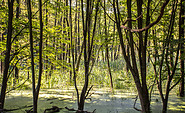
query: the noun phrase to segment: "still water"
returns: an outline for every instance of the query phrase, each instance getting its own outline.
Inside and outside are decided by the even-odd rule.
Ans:
[[[109,88],[93,88],[90,92],[89,96],[90,95],[86,101],[85,106],[85,111],[87,111],[91,112],[95,110],[95,113],[141,113],[132,108],[133,107],[137,93],[130,93],[130,91],[121,89],[117,90],[114,90],[114,93],[111,93]],[[64,109],[61,109],[59,113],[74,113],[74,112],[66,110],[65,107],[77,109],[76,97],[76,93],[74,87],[68,87],[68,88],[46,89],[41,89],[39,96],[38,107],[38,113],[44,113],[44,109],[52,108],[52,106],[56,106]],[[6,98],[5,109],[11,109],[18,108],[28,105],[26,106],[32,105],[32,91],[30,90],[25,90],[17,91],[17,90],[9,93]],[[171,95],[169,99],[168,109],[168,113],[185,113],[185,98],[181,98],[175,95],[176,94],[171,94]],[[151,103],[152,113],[161,113],[162,106],[160,98],[158,94],[157,93],[152,95]],[[31,108],[25,108],[23,109],[10,112],[13,113],[26,113],[25,110],[29,110]],[[136,105],[137,108],[140,108],[139,100],[137,100]]]

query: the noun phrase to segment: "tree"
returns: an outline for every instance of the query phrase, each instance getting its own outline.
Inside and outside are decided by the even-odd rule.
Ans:
[[[35,96],[36,94],[35,100],[37,103],[39,94],[41,83],[42,71],[43,67],[42,58],[42,53],[43,43],[42,45],[43,41],[42,42],[43,38],[43,28],[42,13],[42,0],[39,0],[39,11],[40,25],[40,35],[39,50],[39,74],[38,83],[36,89],[36,90],[35,94],[36,92]],[[36,110],[35,112],[37,112]]]
[[[158,49],[153,49],[155,50],[154,59],[155,60],[151,62],[154,62],[154,71],[156,78],[157,83],[159,92],[163,105],[162,112],[165,113],[167,112],[168,98],[169,100],[170,91],[179,83],[181,79],[177,73],[177,66],[178,62],[180,45],[181,38],[179,35],[179,39],[175,39],[174,37],[175,31],[175,17],[177,10],[177,2],[179,1],[174,0],[172,3],[172,9],[170,17],[169,26],[162,32],[164,33],[166,37],[164,38],[162,42],[159,40],[155,40],[154,43],[154,47],[157,48],[162,48],[162,50]],[[164,89],[163,84],[165,84],[166,86]],[[174,79],[177,78],[176,80]],[[166,84],[165,83],[166,81]]]
[[[13,18],[13,10],[14,0],[8,0],[8,30],[6,42],[6,49],[4,63],[5,63],[4,65],[3,78],[1,90],[0,101],[1,105],[0,103],[0,109],[3,109],[4,107],[5,97],[7,85],[8,78],[8,74],[10,62],[10,59],[11,45],[12,34],[13,30],[12,32],[13,28],[12,24]]]
[[[156,24],[160,21],[164,13],[164,10],[166,6],[169,2],[169,0],[166,0],[162,5],[159,16],[157,17],[156,21],[153,22],[149,24],[149,12],[150,0],[146,1],[148,2],[146,20],[146,27],[143,28],[143,19],[142,19],[144,14],[142,13],[142,9],[143,1],[139,0],[137,0],[137,19],[135,20],[132,19],[131,12],[131,0],[127,0],[128,19],[121,25],[122,20],[119,7],[119,3],[118,0],[113,0],[113,4],[115,19],[117,25],[117,29],[119,36],[120,42],[122,49],[122,53],[128,67],[131,72],[135,82],[140,100],[142,110],[139,111],[150,113],[150,105],[149,96],[146,79],[146,74],[147,76],[146,69],[146,53],[148,33],[148,29],[155,25]],[[137,40],[134,40],[133,35],[130,33],[129,34],[129,38],[127,38],[127,41],[130,47],[131,55],[131,60],[129,57],[127,52],[125,48],[125,44],[123,40],[123,35],[121,29],[122,28],[129,31],[130,32],[135,32],[138,33],[138,43]],[[131,21],[137,21],[138,25],[138,29],[132,29],[132,25]],[[136,50],[138,50],[138,54],[139,62],[140,69],[138,69],[136,55]],[[127,22],[130,27],[126,27],[125,25]],[[143,33],[141,33],[145,31],[145,37],[143,37]],[[136,46],[138,45],[139,47]]]
[[[108,40],[107,26],[107,22],[105,21],[107,21],[106,16],[106,9],[105,9],[104,10],[104,18],[105,32],[105,36],[106,50],[106,54],[108,69],[109,75],[110,77],[111,89],[113,92],[113,83],[111,70],[110,66],[109,55]],[[105,0],[104,1],[104,8],[105,8],[105,1]]]
[[[16,0],[17,4],[18,4],[16,8],[16,19],[18,20],[20,16],[20,0]],[[14,71],[15,69],[14,73],[15,77],[14,79],[14,83],[16,83],[18,79],[19,70],[17,66],[15,64],[15,68]],[[18,59],[18,56],[16,54],[16,59]],[[17,48],[17,46],[18,48],[17,43],[15,47]],[[16,40],[16,42],[17,42],[17,41]]]
[[[34,64],[35,66],[34,62],[34,58],[33,45],[33,41],[32,26],[32,14],[31,1],[29,0],[27,2],[28,12],[29,26],[29,30],[30,44],[31,59],[31,63],[32,77],[32,84],[33,98],[33,112],[36,113],[37,111],[37,103],[35,99],[36,99],[36,95],[35,84],[35,71]]]
[[[122,49],[122,53],[129,69],[131,72],[133,76],[137,89],[140,100],[142,110],[139,111],[141,111],[146,113],[150,113],[150,104],[148,91],[146,79],[146,47],[147,42],[146,38],[143,38],[143,36],[142,32],[139,32],[139,43],[138,54],[139,58],[140,72],[142,73],[139,73],[139,70],[137,64],[136,53],[135,51],[137,47],[133,44],[137,42],[134,42],[132,33],[130,31],[129,34],[129,39],[127,40],[131,50],[131,59],[127,56],[129,51],[126,51],[125,46],[123,39],[123,35],[121,29],[121,18],[118,0],[116,2],[115,0],[113,1],[114,13],[117,26],[117,30],[119,35],[120,42]],[[142,18],[140,16],[142,12],[142,1],[138,0],[137,1],[137,8],[138,18],[139,16],[138,21],[138,29],[142,29]],[[127,1],[128,19],[131,19],[131,0],[129,0]],[[132,25],[131,21],[128,21],[128,25],[130,29],[132,29]],[[138,110],[140,109],[136,109]]]
[[[183,28],[184,23],[184,19],[185,17],[183,16],[185,13],[184,12],[185,6],[183,4],[184,0],[181,0],[180,3],[180,7],[179,22],[179,36],[182,41],[181,45],[179,46],[181,46],[180,49],[180,58],[181,72],[181,78],[180,85],[179,89],[180,97],[184,97],[184,26]]]
[[[31,2],[32,1],[28,0],[28,10],[29,26],[29,31],[30,43],[31,59],[32,78],[32,82],[33,98],[33,112],[36,113],[37,113],[37,104],[40,88],[41,84],[42,68],[42,46],[43,30],[42,15],[42,0],[39,0],[39,10],[40,14],[39,12],[40,22],[40,35],[39,50],[39,75],[37,87],[36,88],[35,82],[35,78],[34,59],[33,44],[33,40],[32,25],[32,17]]]
[[[74,83],[77,95],[77,99],[78,109],[79,111],[83,112],[85,101],[85,100],[88,95],[89,91],[92,87],[91,86],[88,91],[87,88],[88,90],[89,78],[90,73],[92,66],[90,69],[90,62],[92,59],[93,49],[94,43],[95,29],[96,31],[97,16],[99,8],[98,8],[100,0],[97,0],[97,2],[93,2],[92,0],[87,0],[86,7],[85,12],[86,10],[86,14],[84,16],[84,7],[83,0],[81,0],[81,9],[82,17],[83,35],[83,43],[81,51],[83,50],[84,61],[85,75],[85,80],[84,85],[82,89],[81,94],[79,94],[76,81],[77,74],[79,66],[79,61],[81,57],[82,54],[80,53],[79,56],[76,66],[75,65],[74,50],[74,46],[72,42],[73,42],[72,35],[72,30],[71,31],[71,35],[72,57],[73,62],[72,67],[73,67]],[[92,15],[94,7],[95,4],[95,13],[94,24],[92,32],[92,36],[90,30],[92,26],[91,25],[92,19]],[[70,19],[71,25],[72,26],[72,20],[70,15]],[[70,7],[70,11],[71,11],[71,7]],[[71,6],[71,2],[70,5]],[[71,16],[71,12],[70,13]],[[72,27],[70,28],[72,29]]]

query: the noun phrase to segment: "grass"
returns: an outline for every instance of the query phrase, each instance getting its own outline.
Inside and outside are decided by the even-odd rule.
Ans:
[[[130,95],[131,93],[138,94],[136,93],[137,91],[131,73],[126,71],[126,67],[125,62],[124,60],[120,58],[119,60],[113,61],[110,62],[111,69],[113,80],[114,89],[115,91],[120,90],[124,92],[128,92]],[[50,89],[54,88],[55,90],[58,89],[62,90],[66,88],[69,90],[71,86],[72,87],[74,88],[73,83],[70,82],[70,75],[69,70],[61,71],[63,70],[54,70],[52,74],[46,79],[46,69],[43,73],[42,84],[42,89],[47,88],[45,89]],[[107,67],[107,62],[99,61],[94,67],[89,77],[89,87],[92,85],[97,88],[102,89],[107,88],[107,86],[110,90],[110,79]],[[28,76],[28,72],[26,72],[20,71],[19,78],[19,83],[14,84],[14,81],[13,74],[10,78],[8,82],[8,90],[12,89],[12,87],[16,87],[18,86],[26,80]],[[82,62],[79,71],[77,75],[77,83],[79,87],[78,86],[80,92],[84,83],[84,67]],[[153,82],[154,78],[153,69],[152,65],[147,64],[147,82],[149,87]],[[184,110],[184,103],[179,100],[180,103],[176,102],[170,100],[170,110],[174,111],[177,110],[177,111],[182,110],[182,107]],[[17,89],[17,91],[21,90],[25,90],[32,89],[32,84],[31,71],[29,74],[29,78],[27,82]],[[159,94],[157,89],[155,85],[154,90],[155,90],[155,94],[153,92],[152,96],[153,100],[157,99],[153,95],[157,94],[158,95]],[[157,106],[161,108],[161,104],[160,105],[156,102],[152,102],[152,107]],[[177,88],[172,91],[173,93],[176,92],[173,95],[177,94],[178,88]],[[179,109],[175,109],[176,105],[181,106],[177,108]],[[169,97],[173,99],[177,97]],[[71,94],[75,96],[76,93]],[[95,91],[96,92],[97,91],[93,89],[93,91]],[[159,101],[161,102],[159,96]],[[107,103],[107,100],[104,102]],[[107,95],[105,94],[103,93],[103,95]],[[96,99],[99,100],[99,98]],[[97,107],[99,106],[94,106]],[[87,108],[90,109],[92,108]]]
[[[120,58],[120,59],[114,61],[110,61],[111,70],[113,81],[114,88],[119,89],[129,89],[130,87],[134,87],[134,83],[131,74],[126,72],[125,68],[125,64],[124,60]],[[41,87],[44,88],[56,88],[67,87],[72,85],[73,87],[73,77],[72,80],[71,79],[72,83],[70,81],[70,74],[69,70],[61,71],[63,70],[53,70],[53,71],[50,77],[49,75],[46,76],[46,71],[49,73],[50,70],[45,70],[44,69],[42,76],[42,83]],[[91,85],[95,85],[101,87],[110,87],[110,78],[107,66],[107,61],[103,62],[104,61],[99,61],[99,62],[95,64],[91,73],[89,77],[89,84]],[[8,83],[8,89],[10,89],[13,87],[17,87],[21,84],[29,77],[25,84],[21,85],[22,86],[17,89],[31,89],[32,87],[32,82],[31,73],[30,71],[28,76],[28,70],[26,71],[20,70],[19,74],[19,78],[18,82],[14,83],[14,75],[11,75],[9,80]],[[82,62],[78,73],[77,74],[77,84],[80,86],[84,84],[84,78],[85,80],[84,73],[84,67]],[[38,78],[38,75],[36,75],[36,78]]]

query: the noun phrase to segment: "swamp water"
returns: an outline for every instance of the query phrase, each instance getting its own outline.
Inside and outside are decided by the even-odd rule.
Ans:
[[[110,91],[109,88],[93,88],[90,92],[90,98],[86,100],[85,107],[85,111],[87,111],[91,112],[95,110],[95,113],[140,113],[133,108],[136,96],[136,93],[129,93],[129,91],[121,90],[123,89],[115,90],[113,95]],[[74,112],[66,110],[65,107],[77,109],[76,98],[76,93],[73,87],[69,87],[71,88],[61,89],[41,89],[39,96],[38,107],[38,113],[44,113],[44,109],[52,108],[52,106],[56,106],[60,108],[65,108],[60,110],[60,113],[74,113]],[[8,94],[6,98],[5,109],[11,109],[32,105],[32,92],[31,90],[27,90],[25,91],[13,91]],[[178,97],[174,94],[172,94],[169,99],[168,109],[168,113],[185,113],[185,98],[182,98]],[[152,98],[152,99],[151,103],[152,113],[161,113],[162,106],[161,101],[159,95],[155,94]],[[25,110],[29,110],[31,108],[26,108],[19,110],[13,111],[10,113],[26,113]],[[140,108],[139,99],[136,104],[136,108]]]

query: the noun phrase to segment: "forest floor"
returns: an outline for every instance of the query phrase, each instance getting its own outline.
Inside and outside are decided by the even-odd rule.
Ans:
[[[95,110],[96,112],[94,113],[140,113],[133,108],[136,96],[136,93],[131,93],[127,90],[119,89],[114,90],[114,94],[110,92],[110,88],[93,88],[90,92],[90,97],[86,100],[85,107],[85,111],[87,111],[91,112]],[[39,96],[38,109],[38,113],[44,113],[44,110],[47,109],[52,108],[52,106],[56,106],[60,108],[61,108],[60,113],[75,113],[71,111],[68,111],[65,107],[77,109],[76,98],[76,93],[74,89],[74,87],[67,87],[69,88],[47,89],[42,89]],[[30,90],[24,90],[19,91],[17,90],[9,93],[6,98],[5,109],[9,109],[20,108],[20,107],[32,105],[32,91]],[[185,98],[181,98],[172,93],[169,99],[168,109],[168,113],[184,113],[185,111]],[[161,113],[162,105],[160,97],[157,94],[153,93],[151,103],[152,113]],[[25,108],[18,110],[10,112],[13,113],[26,113],[25,110],[29,110],[31,108]],[[140,109],[139,99],[136,103],[136,107]]]

